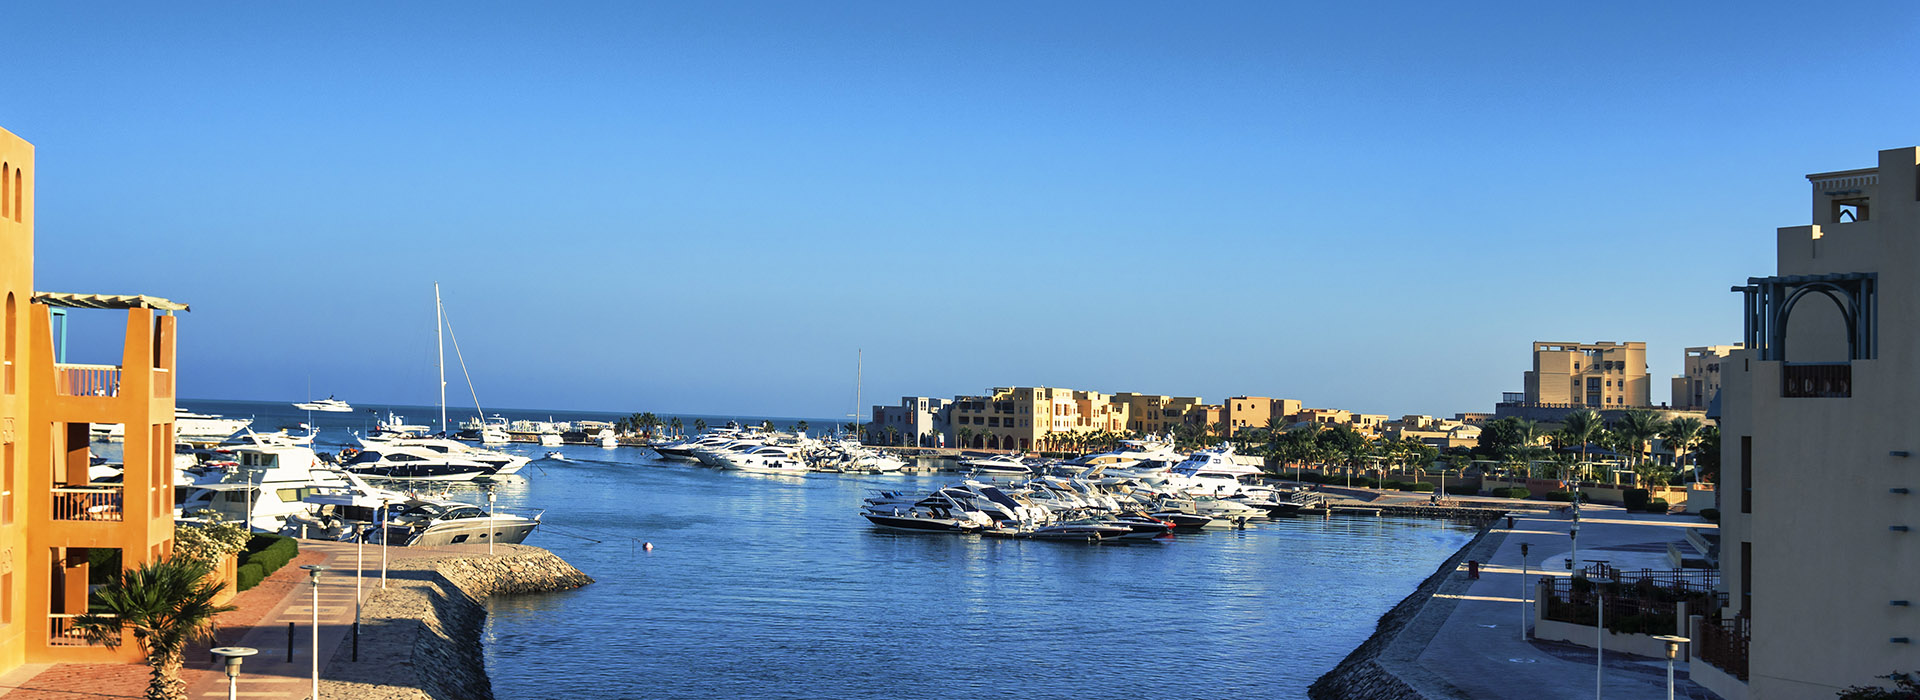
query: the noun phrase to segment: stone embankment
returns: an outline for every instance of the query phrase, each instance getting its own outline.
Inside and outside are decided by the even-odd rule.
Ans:
[[[340,644],[323,674],[322,696],[406,700],[490,700],[493,696],[486,672],[481,638],[486,616],[485,599],[490,596],[564,591],[592,583],[593,579],[545,549],[522,545],[497,545],[495,555],[468,552],[404,557],[389,565],[388,588],[369,597],[362,610],[358,662],[354,661],[351,635]]]
[[[1466,559],[1487,560],[1505,535],[1493,533],[1490,518],[1479,534],[1443,563],[1409,595],[1380,618],[1374,634],[1332,670],[1314,682],[1307,690],[1311,700],[1341,700],[1362,698],[1388,700],[1465,700],[1465,695],[1445,682],[1419,671],[1416,660],[1428,640],[1452,612],[1453,600],[1435,600],[1435,593],[1463,591],[1467,584],[1462,577],[1451,577]]]

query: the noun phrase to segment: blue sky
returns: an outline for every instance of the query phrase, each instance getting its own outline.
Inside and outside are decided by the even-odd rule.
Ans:
[[[1206,396],[1271,395],[1382,414],[1488,411],[1502,390],[1518,391],[1530,341],[1646,340],[1659,401],[1685,347],[1739,340],[1737,282],[1772,270],[1772,229],[1808,222],[1806,173],[1874,165],[1875,150],[1915,145],[1916,7],[1905,3],[1857,3],[1831,25],[1801,4],[1281,3],[340,3],[10,5],[0,76],[0,125],[37,144],[39,289],[160,295],[192,302],[180,342],[185,396],[293,400],[314,393],[370,402],[432,401],[432,282],[439,281],[482,402],[494,406],[833,416],[852,408],[855,352],[864,348],[866,403],[1019,384]]]

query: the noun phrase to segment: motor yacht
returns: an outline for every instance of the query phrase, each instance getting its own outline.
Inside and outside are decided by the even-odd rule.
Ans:
[[[303,501],[313,507],[310,514],[291,518],[288,527],[307,525],[312,536],[349,540],[364,532],[370,543],[391,543],[401,546],[434,546],[493,542],[511,544],[522,543],[539,525],[542,512],[508,508],[488,508],[449,499],[432,498],[378,488],[351,474],[345,474],[341,486],[313,488]]]
[[[470,459],[460,455],[432,451],[423,447],[400,444],[388,444],[369,447],[350,456],[342,464],[343,469],[365,477],[397,480],[472,481],[497,475],[498,467]]]
[[[365,449],[394,446],[412,447],[479,463],[490,467],[489,476],[503,476],[516,473],[531,460],[527,457],[500,451],[474,447],[463,442],[444,438],[424,437],[386,437],[382,438],[361,438],[360,442]]]
[[[977,474],[989,474],[999,476],[1024,476],[1031,475],[1033,471],[1031,467],[1019,458],[1011,455],[993,455],[988,457],[961,461],[960,465]]]
[[[176,406],[174,415],[175,437],[176,441],[200,444],[220,442],[251,426],[253,419],[228,418],[217,415],[196,413]],[[110,424],[94,423],[89,430],[94,441],[124,442],[124,426],[120,424]]]
[[[352,408],[348,403],[330,396],[326,399],[292,404],[296,409],[308,411],[340,413],[351,412]]]
[[[718,458],[722,469],[761,473],[804,474],[811,470],[797,448],[779,445],[759,445],[741,452],[719,453]]]
[[[203,517],[246,523],[254,532],[281,532],[288,517],[309,510],[301,501],[314,487],[342,485],[346,482],[334,472],[320,467],[316,454],[309,448],[297,445],[250,445],[230,448],[233,461],[214,463],[179,475],[189,484],[177,486],[176,517],[194,519]]]

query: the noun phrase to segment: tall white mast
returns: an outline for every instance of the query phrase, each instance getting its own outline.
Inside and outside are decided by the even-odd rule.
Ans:
[[[862,397],[863,351],[857,348],[856,379],[856,403],[854,415],[855,421],[855,439],[864,442],[859,431],[862,405]]]
[[[444,344],[443,331],[444,325],[439,287],[436,281],[434,285],[436,312],[436,365],[439,377],[439,404],[441,416],[441,434],[447,434],[446,389],[446,383],[444,371]]]

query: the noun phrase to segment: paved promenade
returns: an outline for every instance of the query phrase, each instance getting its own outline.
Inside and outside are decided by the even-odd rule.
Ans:
[[[242,609],[219,616],[218,646],[243,646],[258,649],[260,653],[245,660],[237,691],[240,698],[297,700],[310,697],[313,656],[313,589],[303,565],[320,564],[329,567],[319,588],[320,641],[318,658],[323,679],[334,654],[350,654],[350,648],[340,643],[350,635],[356,611],[355,600],[356,548],[354,544],[306,540],[299,542],[301,555],[254,588],[240,594],[233,603]],[[39,664],[24,666],[0,677],[0,695],[10,700],[74,700],[80,698],[143,698],[148,677],[145,665],[115,664]],[[228,680],[202,644],[190,649],[182,676],[188,684],[190,698],[226,698]],[[363,592],[368,598],[380,590],[379,547],[366,547]],[[389,550],[390,562],[403,558],[446,555],[451,552],[485,551],[484,546]],[[288,623],[295,623],[292,660],[288,656]]]
[[[1452,573],[1435,596],[1382,657],[1381,662],[1428,698],[1579,700],[1596,696],[1596,650],[1562,643],[1521,640],[1521,595],[1532,597],[1531,584],[1543,575],[1568,576],[1570,514],[1552,512],[1517,516],[1511,530],[1501,521],[1472,555],[1483,560],[1479,581],[1468,579],[1464,567]],[[1579,533],[1579,558],[1583,564],[1603,560],[1620,569],[1667,569],[1666,544],[1673,541],[1683,548],[1686,529],[1713,527],[1696,516],[1631,514],[1618,507],[1585,505]],[[1666,661],[1609,651],[1600,677],[1602,699],[1664,698]],[[1677,662],[1677,697],[1708,699],[1718,697],[1687,680],[1687,662]],[[1524,593],[1519,543],[1530,544]]]

